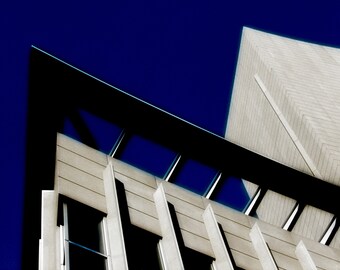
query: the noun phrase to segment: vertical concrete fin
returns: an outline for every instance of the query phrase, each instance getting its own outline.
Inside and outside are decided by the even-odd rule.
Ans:
[[[165,266],[166,264],[166,269],[172,270],[177,270],[184,269],[183,261],[182,260],[179,247],[176,236],[174,227],[172,221],[165,194],[163,184],[161,183],[153,195],[160,225],[162,235],[162,239],[160,241],[161,249],[163,252],[162,257],[163,255]]]
[[[211,204],[208,204],[203,214],[202,213],[204,223],[208,234],[209,239],[212,244],[212,248],[216,259],[214,263],[216,270],[234,270],[232,262],[220,231]]]
[[[255,223],[251,230],[249,234],[254,248],[257,254],[261,264],[264,270],[276,270],[278,269],[270,250],[267,244],[257,223]]]
[[[57,252],[56,248],[57,246],[56,232],[57,228],[57,200],[56,195],[54,191],[42,191],[41,229],[41,239],[39,243],[40,248],[39,253],[40,258],[39,259],[41,269],[48,270],[52,270],[56,269],[57,265],[57,260],[56,256]]]
[[[42,239],[39,239],[39,253],[38,268],[39,270],[43,270],[43,260],[42,256],[43,254]]]
[[[317,270],[316,266],[311,257],[307,249],[302,240],[301,240],[296,247],[295,253],[303,269],[304,270]]]
[[[109,241],[109,246],[110,250],[108,252],[108,263],[112,265],[112,269],[128,269],[127,259],[121,219],[118,199],[115,181],[113,167],[111,161],[107,166],[104,170],[103,174],[105,193],[106,198],[108,203],[107,204],[107,225]],[[111,256],[112,260],[109,260]]]

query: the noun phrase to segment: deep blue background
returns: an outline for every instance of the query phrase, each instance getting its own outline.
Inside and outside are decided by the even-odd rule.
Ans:
[[[25,146],[26,124],[28,64],[30,46],[34,45],[77,67],[82,70],[167,111],[219,135],[223,136],[236,63],[242,26],[247,26],[312,42],[340,47],[340,11],[338,1],[228,1],[204,1],[200,0],[178,1],[140,1],[135,0],[119,1],[59,1],[3,1],[0,7],[0,53],[0,131],[1,153],[0,158],[1,178],[0,230],[1,234],[0,249],[0,269],[20,270],[20,247],[21,237]]]

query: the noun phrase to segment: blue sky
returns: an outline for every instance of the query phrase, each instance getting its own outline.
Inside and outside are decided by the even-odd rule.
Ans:
[[[34,45],[51,54],[104,81],[182,118],[219,135],[223,135],[225,127],[229,101],[236,64],[242,26],[246,26],[312,42],[340,47],[340,11],[338,1],[323,1],[291,0],[278,2],[272,1],[204,1],[200,0],[178,1],[138,1],[134,0],[120,1],[59,1],[49,2],[41,1],[4,1],[0,9],[1,40],[0,45],[1,58],[0,65],[0,123],[1,127],[0,138],[2,153],[0,160],[2,188],[0,210],[1,216],[0,269],[20,269],[20,249],[22,218],[25,138],[28,86],[28,63],[30,46]]]

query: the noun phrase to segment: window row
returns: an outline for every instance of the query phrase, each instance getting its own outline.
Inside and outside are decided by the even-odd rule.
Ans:
[[[313,239],[327,245],[333,241],[333,245],[339,245],[340,238],[337,234],[340,222],[335,215],[302,203],[267,189],[258,186],[239,177],[225,173],[201,163],[198,161],[182,155],[154,142],[137,135],[130,133],[118,126],[97,117],[80,109],[76,114],[67,118],[64,124],[64,133],[105,153],[150,173],[160,178],[173,183],[215,201],[270,223]],[[317,224],[313,229],[306,226],[304,220],[315,218],[314,222],[309,221],[310,224]]]

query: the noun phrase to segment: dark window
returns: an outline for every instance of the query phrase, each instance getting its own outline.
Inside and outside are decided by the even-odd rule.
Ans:
[[[93,269],[97,270],[102,269],[106,269],[106,257],[98,255],[92,251],[85,249],[84,247],[73,244],[70,243],[69,248],[69,255],[70,261],[69,259],[70,270],[77,269]]]
[[[195,269],[206,270],[204,269],[210,270],[212,265],[213,259],[213,258],[209,256],[189,248],[185,246],[183,238],[177,217],[174,205],[170,203],[168,203],[168,205],[175,232],[178,244],[182,258],[183,264],[185,269]]]
[[[158,249],[157,245],[160,239],[160,237],[152,233],[138,227],[131,225],[128,228],[127,237],[125,237],[126,245],[126,249],[129,269],[134,270],[162,270],[158,254]]]
[[[106,265],[107,255],[104,242],[103,219],[103,215],[99,212],[85,205],[72,201],[62,203],[63,213],[62,217],[63,221],[64,253],[64,264],[67,270],[90,269],[97,269],[95,270],[107,269]]]
[[[209,256],[189,248],[185,247],[181,249],[182,254],[182,258],[185,270],[186,269],[193,269],[208,270],[212,269],[213,258]]]
[[[131,224],[127,202],[125,190],[123,183],[115,179],[119,204],[119,208],[120,212],[122,225],[123,229],[123,233],[125,244],[126,253],[128,264],[130,270],[162,270],[158,254],[158,243],[161,237],[150,232],[138,227]]]

